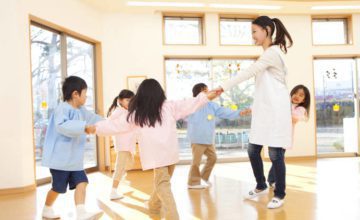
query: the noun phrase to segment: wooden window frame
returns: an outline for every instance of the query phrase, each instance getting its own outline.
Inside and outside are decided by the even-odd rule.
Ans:
[[[312,46],[340,46],[353,45],[353,27],[352,16],[351,14],[349,15],[312,15],[311,18],[311,40]],[[346,39],[346,43],[344,44],[314,44],[314,40],[313,21],[316,20],[345,20],[346,22],[345,36],[344,36]]]
[[[165,12],[163,13],[162,14],[162,42],[163,46],[204,46],[206,45],[206,41],[205,22],[205,14],[193,13],[171,13]],[[200,42],[199,44],[167,44],[166,42],[165,23],[166,18],[171,18],[188,19],[192,19],[190,18],[196,19],[200,19],[200,26],[199,30]]]
[[[246,46],[253,47],[257,45],[253,44],[222,44],[221,41],[221,19],[225,19],[244,20],[254,20],[260,15],[250,14],[252,15],[240,14],[219,14],[218,17],[218,45],[221,46]]]

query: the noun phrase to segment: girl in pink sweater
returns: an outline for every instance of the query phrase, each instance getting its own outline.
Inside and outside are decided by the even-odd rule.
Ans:
[[[118,193],[117,191],[120,181],[126,173],[133,165],[133,157],[135,150],[136,142],[135,137],[133,132],[130,131],[122,134],[118,134],[114,136],[114,146],[117,153],[115,167],[115,171],[113,177],[113,184],[112,189],[110,195],[110,199],[114,200],[123,198],[123,194],[120,192]],[[107,117],[111,120],[115,120],[119,118],[123,115],[128,115],[128,106],[131,98],[133,98],[134,94],[132,91],[126,89],[121,91],[119,95],[114,99],[112,104],[108,111]]]
[[[292,106],[292,115],[293,135],[294,133],[294,129],[297,122],[302,121],[307,121],[309,116],[310,102],[310,93],[307,87],[303,85],[297,85],[292,89],[290,93]],[[275,187],[275,180],[273,167],[271,167],[268,176],[268,182],[270,187],[273,188]]]
[[[197,97],[178,101],[167,101],[163,90],[158,82],[153,79],[146,79],[141,83],[135,96],[130,102],[128,115],[123,115],[116,119],[110,119],[96,123],[96,133],[99,135],[113,135],[130,131],[135,132],[138,140],[141,162],[143,170],[154,169],[154,189],[149,201],[149,209],[151,213],[159,213],[161,208],[164,208],[166,219],[177,220],[179,217],[174,199],[171,190],[170,180],[174,171],[175,165],[179,160],[179,149],[177,137],[176,121],[193,113],[204,105],[209,101],[217,97],[216,92],[212,91],[206,94],[201,92]]]

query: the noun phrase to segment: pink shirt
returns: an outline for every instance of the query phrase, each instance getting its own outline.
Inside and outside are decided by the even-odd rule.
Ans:
[[[305,108],[301,106],[299,106],[292,104],[292,117],[298,119],[298,121],[306,121],[307,119],[307,112]]]
[[[138,138],[139,147],[142,169],[145,170],[157,168],[176,164],[179,160],[179,149],[176,125],[176,121],[193,113],[206,104],[208,101],[206,94],[200,93],[197,97],[184,100],[174,101],[164,101],[161,112],[162,118],[162,123],[160,124],[157,122],[154,127],[150,127],[146,126],[142,127],[135,125],[130,118],[130,124],[126,119],[126,115],[124,114],[115,119],[109,119],[96,123],[96,133],[99,135],[113,135],[133,130]]]
[[[116,152],[121,151],[128,151],[132,153],[134,153],[136,149],[136,140],[134,132],[130,131],[123,133],[114,135],[114,142],[115,150]],[[128,113],[129,112],[125,109],[121,107],[117,107],[111,114],[109,118],[109,120],[115,120],[119,118],[123,115],[125,115],[125,117]]]
[[[307,114],[307,112],[305,108],[301,106],[298,106],[294,104],[292,104],[292,112],[291,110],[292,117],[297,119],[298,121],[294,123],[292,123],[292,146],[287,147],[284,149],[291,149],[293,147],[294,137],[295,126],[297,122],[302,121],[306,121],[308,119]]]

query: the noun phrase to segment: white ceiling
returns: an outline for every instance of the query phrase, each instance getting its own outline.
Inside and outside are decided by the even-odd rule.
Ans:
[[[165,11],[170,12],[174,11],[191,12],[213,12],[259,14],[329,14],[329,13],[333,14],[360,13],[360,9],[330,10],[311,10],[312,6],[334,5],[345,6],[354,6],[352,5],[360,6],[360,0],[318,0],[314,1],[310,0],[247,0],[134,0],[132,1],[151,2],[166,2],[197,3],[201,3],[205,4],[205,7],[198,7],[194,8],[184,7],[185,8],[177,7],[160,7],[158,6],[154,7],[146,6],[142,7],[136,6],[127,6],[127,0],[80,0],[84,3],[104,12],[128,12],[132,13],[141,12],[148,12]],[[229,8],[217,8],[209,7],[210,3],[223,4],[231,4],[254,5],[282,6],[280,10],[239,9]]]

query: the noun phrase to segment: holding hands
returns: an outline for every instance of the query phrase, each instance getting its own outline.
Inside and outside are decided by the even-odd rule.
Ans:
[[[219,87],[218,87],[214,89],[210,91],[209,91],[206,93],[209,100],[212,100],[218,97],[224,92],[223,88]],[[246,116],[251,114],[252,110],[249,108],[244,110],[239,113],[241,117],[242,116]]]
[[[208,93],[206,93],[209,100],[212,100],[220,96],[224,90],[220,87],[217,88],[212,90],[207,92]]]
[[[95,134],[96,130],[96,126],[94,125],[86,125],[85,128],[85,133],[89,135],[90,134]]]
[[[215,91],[218,95],[219,96],[224,92],[223,88],[219,87],[217,88],[216,88],[212,91]]]

